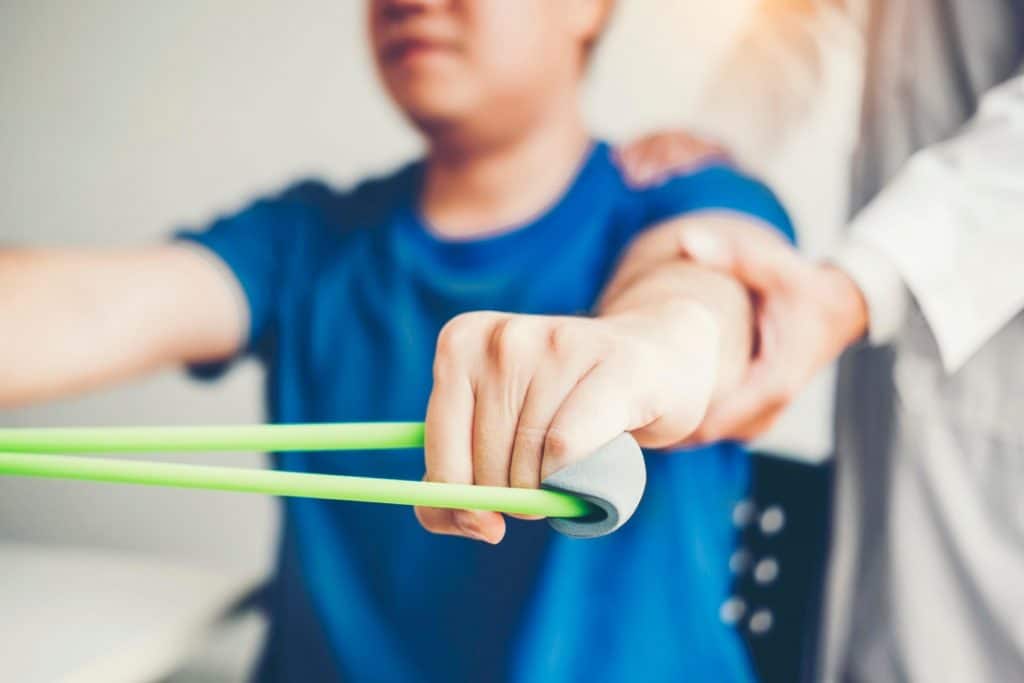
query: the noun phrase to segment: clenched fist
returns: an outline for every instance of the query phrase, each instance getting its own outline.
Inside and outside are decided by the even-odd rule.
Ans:
[[[471,312],[452,319],[439,334],[434,364],[434,384],[426,417],[426,479],[430,481],[535,488],[550,474],[586,456],[624,431],[631,432],[644,447],[665,447],[681,442],[701,423],[714,389],[718,370],[721,329],[716,318],[703,304],[679,298],[652,297],[651,303],[607,312],[600,318],[519,315],[494,312]],[[493,543],[501,541],[506,530],[503,516],[494,512],[418,508],[416,514],[425,528],[438,533],[461,535]]]

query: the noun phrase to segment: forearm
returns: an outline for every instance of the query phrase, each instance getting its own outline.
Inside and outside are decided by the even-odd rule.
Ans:
[[[753,309],[747,291],[731,277],[696,264],[680,260],[664,261],[644,274],[634,278],[600,304],[599,316],[612,316],[637,313],[649,315],[671,335],[714,334],[718,348],[718,360],[713,398],[727,392],[741,380],[749,365],[753,346]]]
[[[118,250],[0,249],[0,406],[20,405],[80,392],[148,371],[173,362],[200,360],[230,353],[239,338],[237,306],[215,268],[203,261],[203,257],[177,246]]]

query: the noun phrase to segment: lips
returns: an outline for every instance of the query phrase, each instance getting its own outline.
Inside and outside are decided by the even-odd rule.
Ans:
[[[437,54],[453,53],[456,49],[455,45],[451,42],[419,37],[408,37],[388,41],[382,48],[382,60],[388,64],[398,64],[419,57]]]

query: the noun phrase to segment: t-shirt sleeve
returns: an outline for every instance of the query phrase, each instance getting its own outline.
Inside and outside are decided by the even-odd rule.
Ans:
[[[647,225],[659,222],[690,213],[705,211],[723,211],[743,214],[753,218],[782,234],[789,242],[796,243],[796,234],[788,214],[776,196],[765,184],[729,165],[714,164],[686,174],[673,177],[656,186],[643,191]]]
[[[224,266],[225,276],[233,279],[232,284],[237,286],[243,318],[248,321],[244,344],[235,357],[212,363],[192,365],[188,368],[192,375],[202,378],[212,378],[220,375],[237,357],[261,351],[278,320],[282,301],[288,289],[296,286],[296,280],[306,268],[302,265],[303,253],[308,253],[309,223],[307,213],[295,199],[295,191],[290,191],[272,198],[256,200],[236,213],[216,219],[206,229],[177,231],[173,237],[174,241],[196,247]]]

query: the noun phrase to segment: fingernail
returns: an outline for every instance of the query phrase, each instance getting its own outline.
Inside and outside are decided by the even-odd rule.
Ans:
[[[476,540],[488,542],[487,538],[484,534],[482,529],[475,515],[471,512],[461,510],[454,513],[454,523],[461,533]]]
[[[693,229],[683,231],[678,238],[681,248],[695,260],[699,262],[715,264],[721,261],[721,255],[720,246],[717,239],[706,230]]]

